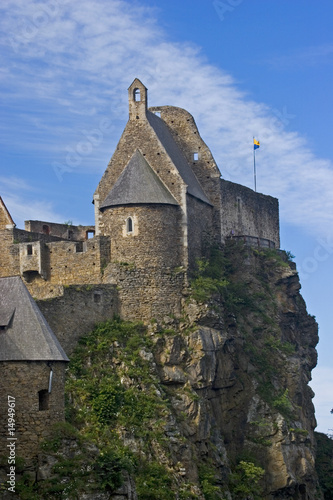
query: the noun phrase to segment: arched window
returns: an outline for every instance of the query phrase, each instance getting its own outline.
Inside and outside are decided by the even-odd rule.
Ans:
[[[140,89],[136,88],[134,90],[134,98],[135,102],[137,102],[141,101],[141,98]]]
[[[49,235],[50,233],[50,227],[48,225],[44,224],[42,229],[43,233]]]
[[[128,217],[126,221],[126,232],[129,233],[133,233],[133,219],[130,217]]]

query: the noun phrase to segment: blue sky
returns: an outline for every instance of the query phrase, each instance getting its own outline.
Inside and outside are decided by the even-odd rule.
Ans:
[[[225,179],[253,187],[252,137],[256,136],[262,142],[257,154],[257,190],[280,199],[282,247],[295,255],[309,312],[317,317],[320,326],[319,361],[311,384],[316,393],[315,401],[318,430],[326,432],[333,427],[333,415],[328,411],[333,407],[332,326],[333,224],[333,97],[331,89],[333,58],[333,43],[331,25],[333,6],[331,0],[322,0],[316,3],[302,0],[271,2],[264,0],[185,0],[179,1],[167,0],[44,0],[4,0],[0,5],[1,55],[0,83],[1,89],[1,152],[0,193],[18,226],[23,227],[23,220],[32,219],[89,224],[93,223],[92,195],[120,137],[128,116],[127,89],[136,76],[149,88],[149,105],[173,105],[183,107],[193,114],[203,138],[210,148]]]

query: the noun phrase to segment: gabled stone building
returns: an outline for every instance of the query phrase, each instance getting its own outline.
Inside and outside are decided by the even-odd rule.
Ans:
[[[13,455],[31,459],[37,452],[40,441],[49,435],[52,423],[64,420],[64,396],[65,368],[69,360],[39,309],[19,276],[14,277],[0,278],[0,431],[1,454],[8,458],[10,444],[15,452]]]

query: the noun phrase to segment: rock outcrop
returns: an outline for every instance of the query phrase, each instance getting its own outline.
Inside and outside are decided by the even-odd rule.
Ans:
[[[166,317],[164,326],[153,321],[147,326],[111,322],[98,328],[82,342],[72,360],[67,386],[69,420],[80,431],[70,438],[79,444],[68,446],[68,436],[57,432],[57,447],[47,449],[40,457],[39,485],[35,486],[36,491],[51,480],[65,483],[69,492],[71,481],[75,481],[81,498],[95,498],[119,500],[174,499],[302,499],[313,500],[322,498],[315,469],[314,408],[312,402],[313,393],[308,384],[317,359],[315,347],[318,341],[317,326],[314,318],[307,313],[305,304],[299,292],[300,286],[295,266],[283,252],[254,250],[230,241],[222,250],[214,250],[202,263],[184,300],[182,315],[178,317]],[[62,471],[53,464],[63,464],[65,460],[76,460],[76,470],[86,471],[84,484]],[[90,463],[87,451],[91,439],[95,442]],[[118,481],[122,469],[123,485]],[[92,494],[88,486],[95,484]]]

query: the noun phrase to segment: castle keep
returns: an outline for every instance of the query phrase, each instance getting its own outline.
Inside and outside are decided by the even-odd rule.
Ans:
[[[148,107],[148,93],[146,87],[136,78],[128,89],[129,119],[113,155],[93,197],[95,209],[95,226],[76,226],[38,221],[26,221],[24,230],[17,229],[2,200],[0,204],[0,229],[1,245],[0,276],[21,275],[34,298],[45,299],[62,296],[66,285],[116,285],[115,296],[120,314],[129,318],[146,319],[180,312],[180,301],[187,276],[209,242],[222,243],[229,237],[245,239],[251,244],[267,247],[279,247],[279,228],[278,201],[272,197],[257,193],[248,188],[222,179],[212,153],[202,139],[192,116],[185,110],[173,106]]]

